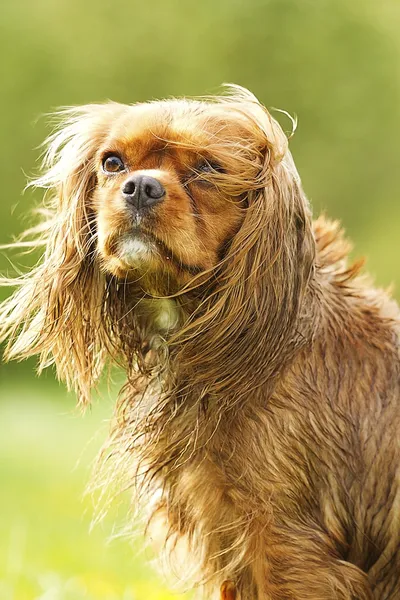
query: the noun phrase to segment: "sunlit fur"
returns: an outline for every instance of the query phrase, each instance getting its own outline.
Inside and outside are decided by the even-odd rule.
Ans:
[[[76,390],[82,403],[89,402],[90,392],[106,365],[116,361],[124,366],[128,378],[118,402],[114,424],[101,460],[110,468],[103,482],[120,490],[130,486],[149,513],[147,530],[153,538],[164,524],[163,550],[181,577],[204,589],[207,598],[240,598],[246,600],[393,600],[400,597],[400,494],[399,317],[397,305],[382,291],[374,291],[359,274],[360,265],[346,266],[348,247],[336,225],[321,218],[312,225],[310,209],[280,126],[247,90],[233,86],[225,96],[199,100],[172,100],[127,106],[113,103],[63,110],[60,126],[49,139],[43,174],[34,184],[49,189],[40,225],[29,231],[21,244],[43,245],[43,256],[33,271],[5,283],[18,289],[0,308],[1,339],[9,338],[5,358],[23,358],[39,353],[41,368],[54,363],[59,377]],[[136,170],[157,178],[166,189],[165,199],[144,215],[133,215],[120,191],[124,181]],[[127,171],[110,175],[103,172],[102,159],[113,152],[122,157]]]

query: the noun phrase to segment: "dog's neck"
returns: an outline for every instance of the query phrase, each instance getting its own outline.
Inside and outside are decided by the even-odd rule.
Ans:
[[[232,331],[225,332],[222,340],[218,339],[220,353],[215,360],[213,353],[213,335],[218,335],[218,327],[202,318],[212,313],[213,305],[198,297],[157,298],[146,295],[132,300],[127,314],[134,315],[132,323],[135,328],[136,356],[130,355],[128,381],[124,388],[118,406],[119,422],[127,424],[116,432],[125,438],[140,440],[137,446],[137,461],[150,485],[153,480],[158,481],[165,469],[173,472],[196,456],[201,458],[212,446],[215,433],[251,407],[266,406],[285,369],[289,368],[298,351],[311,342],[311,329],[315,330],[315,324],[306,309],[299,320],[299,328],[303,326],[301,338],[295,331],[297,347],[291,348],[268,378],[263,375],[269,368],[270,354],[267,347],[259,358],[257,370],[241,369],[243,344],[252,336],[258,324],[249,320],[248,329],[236,335],[236,320],[232,325]],[[314,296],[315,292],[311,283],[308,293]],[[312,306],[311,298],[307,299],[306,306]],[[260,365],[266,368],[260,373]]]
[[[182,322],[183,316],[183,312],[174,298],[147,298],[140,301],[137,308],[137,313],[147,337],[160,336],[164,339],[168,339],[171,333],[173,333]]]

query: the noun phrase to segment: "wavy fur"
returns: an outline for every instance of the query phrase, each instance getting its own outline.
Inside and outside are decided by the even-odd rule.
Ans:
[[[119,488],[134,487],[139,498],[152,499],[147,528],[153,531],[166,523],[164,549],[179,562],[182,541],[186,546],[183,570],[195,585],[202,585],[209,596],[221,588],[221,596],[229,600],[236,594],[243,600],[348,600],[395,599],[400,593],[399,445],[396,438],[400,418],[399,401],[398,308],[383,292],[376,292],[359,275],[361,264],[347,267],[348,246],[336,225],[321,218],[312,225],[310,209],[280,126],[248,91],[234,86],[227,96],[193,101],[166,101],[132,108],[152,123],[137,135],[138,145],[161,144],[157,151],[177,152],[181,167],[189,168],[191,192],[184,195],[177,178],[176,162],[159,170],[170,199],[175,194],[176,217],[188,226],[157,231],[167,259],[177,255],[177,265],[120,276],[107,240],[101,241],[101,217],[110,231],[120,236],[122,224],[112,210],[103,217],[105,184],[97,168],[99,149],[108,143],[115,124],[131,108],[112,103],[62,111],[60,128],[49,138],[43,176],[33,183],[52,191],[39,226],[27,232],[32,244],[46,247],[41,261],[28,274],[3,282],[18,289],[0,308],[0,337],[8,340],[6,359],[40,355],[40,369],[54,363],[59,377],[76,390],[84,405],[107,362],[122,363],[128,376],[118,402],[115,421],[101,460],[111,467],[101,483]],[[231,219],[230,232],[218,254],[198,243],[190,253],[192,214],[197,209],[203,236],[217,237],[226,220]],[[187,153],[213,156],[225,169],[206,177],[187,164]],[[209,194],[225,202],[223,211],[211,220],[201,209]],[[201,177],[214,187],[200,193],[196,187]],[[124,123],[120,143],[129,146],[129,127]],[[185,273],[194,257],[201,268]],[[198,138],[194,139],[189,125],[196,119]],[[179,138],[169,133],[179,123]],[[193,200],[189,214],[187,194]],[[161,114],[164,128],[157,131]],[[170,324],[161,328],[161,317]]]

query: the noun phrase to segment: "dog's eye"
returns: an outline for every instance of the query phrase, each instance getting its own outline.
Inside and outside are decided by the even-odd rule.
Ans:
[[[214,185],[213,176],[219,173],[224,173],[226,172],[222,166],[215,161],[207,159],[202,159],[190,168],[189,168],[182,179],[182,183],[186,189],[189,184],[196,184],[208,186],[210,185]]]
[[[105,173],[117,173],[125,170],[125,166],[123,162],[118,155],[109,155],[103,159],[102,166]]]
[[[202,160],[196,167],[196,171],[200,174],[203,173],[207,174],[210,173],[222,173],[225,171],[224,170],[220,164],[215,161],[206,160]]]

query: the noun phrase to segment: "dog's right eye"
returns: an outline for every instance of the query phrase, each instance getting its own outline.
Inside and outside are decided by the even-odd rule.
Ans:
[[[108,174],[118,173],[125,170],[125,166],[123,162],[118,155],[109,155],[103,159],[102,166],[104,172]]]

